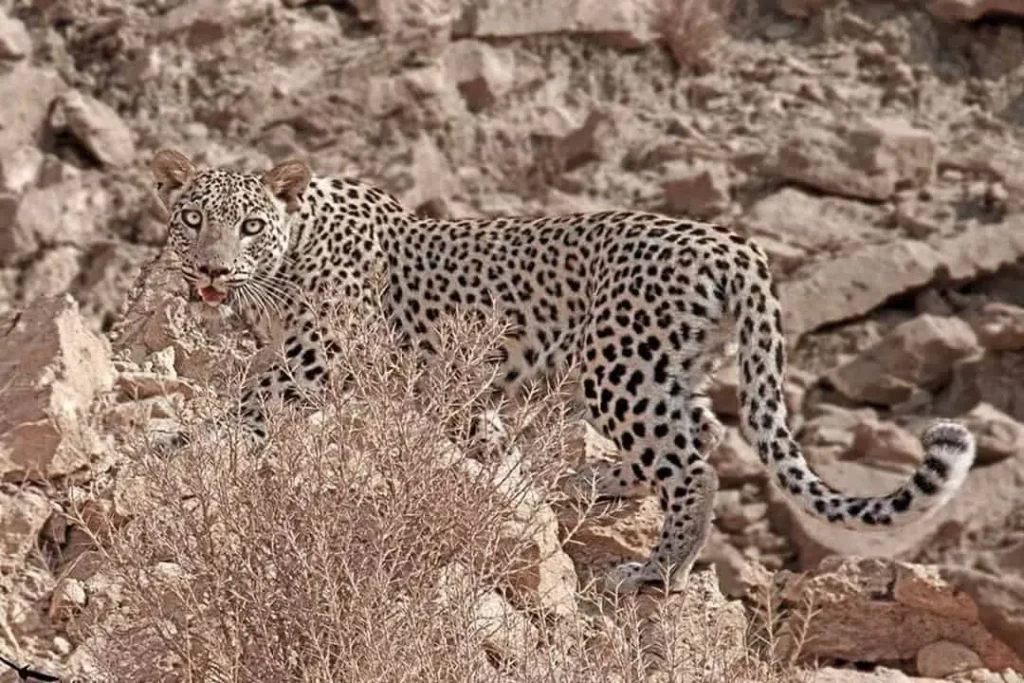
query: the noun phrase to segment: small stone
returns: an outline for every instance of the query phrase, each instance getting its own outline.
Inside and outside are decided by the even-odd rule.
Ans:
[[[743,534],[749,526],[767,515],[767,503],[759,503],[743,504],[741,491],[734,489],[721,490],[716,497],[715,506],[715,517],[718,527],[723,531],[734,534]]]
[[[429,136],[424,134],[414,143],[411,153],[411,162],[408,166],[408,176],[403,180],[411,186],[402,195],[402,201],[418,212],[446,213],[444,204],[450,194],[451,172],[448,162]]]
[[[35,145],[22,145],[7,155],[0,157],[0,190],[15,193],[20,193],[36,183],[39,178],[44,158],[43,154]]]
[[[56,621],[63,621],[69,619],[86,604],[88,599],[85,586],[81,581],[71,578],[65,578],[58,583],[53,592],[49,612],[50,618]]]
[[[1024,17],[1024,0],[933,0],[927,8],[934,14],[944,20],[972,22],[989,13],[1000,13]]]
[[[25,269],[22,292],[23,301],[31,302],[39,298],[56,296],[70,290],[81,270],[81,251],[74,246],[60,246],[45,251]]]
[[[854,438],[847,457],[865,464],[876,465],[886,469],[898,471],[913,471],[924,459],[924,451],[919,439],[896,424],[874,420],[859,422],[854,429]]]
[[[32,46],[29,34],[23,22],[16,18],[9,16],[6,11],[0,10],[0,59],[21,59],[30,53]]]
[[[729,598],[741,598],[753,596],[757,590],[763,589],[771,583],[771,575],[760,562],[752,561],[744,556],[724,535],[715,532],[702,550],[698,561],[714,564],[722,593]]]
[[[0,491],[0,567],[16,567],[20,568],[26,557],[36,546],[39,537],[51,515],[50,505],[45,496],[32,489],[26,489],[9,494]]]
[[[194,397],[197,392],[195,387],[185,380],[151,372],[122,372],[118,377],[114,386],[126,397],[132,400],[138,400],[178,393],[188,398]]]
[[[988,350],[1000,352],[1005,351],[1017,351],[1024,350],[1024,308],[1001,302],[992,302],[987,304],[978,311],[970,314],[966,317],[975,331],[981,344]]]
[[[698,169],[689,169],[663,184],[663,189],[666,207],[670,213],[702,219],[709,219],[726,210],[730,202],[728,178],[723,168],[715,166]]]
[[[72,652],[73,648],[70,642],[65,638],[61,636],[55,636],[52,641],[52,649],[59,656],[64,657],[68,655]]]
[[[131,163],[134,157],[135,149],[131,131],[117,113],[105,103],[76,91],[70,91],[61,98],[60,103],[64,120],[69,130],[102,164],[110,166],[125,166]]]
[[[992,464],[1016,456],[1024,451],[1024,425],[988,403],[980,403],[962,418],[976,440],[976,456],[978,464],[983,465]]]
[[[922,676],[932,678],[945,678],[951,675],[983,667],[983,663],[979,655],[966,646],[959,643],[948,641],[937,641],[924,646],[918,651],[916,659],[918,673]]]
[[[830,127],[793,126],[801,131],[784,139],[778,147],[767,171],[783,179],[809,186],[826,193],[860,199],[879,201],[893,197],[898,189],[906,185],[919,187],[932,177],[939,148],[935,138],[929,131],[914,128],[900,119],[886,118],[868,120],[862,124],[850,126],[838,123]]]
[[[604,132],[608,119],[606,114],[593,109],[579,127],[571,129],[560,135],[546,132],[534,134],[536,166],[543,168],[548,168],[557,171],[570,171],[584,164],[600,159],[603,155],[605,138]]]
[[[472,40],[463,40],[452,43],[446,51],[444,57],[446,70],[457,85],[470,111],[476,112],[490,106],[512,87],[514,80],[514,65],[512,53],[498,50],[480,41]]]
[[[482,591],[475,586],[468,570],[459,564],[446,567],[440,581],[440,590],[443,603],[453,607],[468,604],[473,604],[473,630],[481,636],[485,648],[501,658],[525,661],[531,652],[535,651],[538,638],[537,629],[524,614],[519,612],[505,599],[493,591]]]
[[[169,38],[184,32],[190,47],[197,47],[223,40],[232,30],[253,23],[274,10],[277,0],[188,0],[158,19],[158,32]]]
[[[752,446],[743,438],[738,429],[731,427],[727,427],[723,438],[717,449],[710,455],[709,460],[718,473],[720,481],[723,486],[733,486],[764,477],[764,468]]]

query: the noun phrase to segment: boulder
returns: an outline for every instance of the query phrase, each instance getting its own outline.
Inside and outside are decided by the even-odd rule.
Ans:
[[[1024,384],[1018,379],[1024,375],[1024,354],[1016,352],[991,352],[985,354],[968,357],[955,364],[953,368],[952,380],[936,401],[935,409],[945,414],[956,415],[972,410],[981,403],[986,403],[1017,421],[1024,421]]]
[[[115,110],[103,102],[75,90],[71,90],[59,99],[58,116],[78,141],[103,165],[116,167],[130,165],[136,152],[131,131]]]
[[[91,409],[96,396],[111,389],[115,376],[109,343],[89,329],[70,295],[39,300],[24,312],[6,315],[0,323],[0,429],[0,475],[4,478],[48,478],[68,474],[88,465],[92,457],[103,452],[106,445],[91,428]]]
[[[940,572],[943,579],[956,589],[968,596],[978,607],[980,620],[985,627],[1013,649],[1019,661],[1024,660],[1024,576],[1021,571],[1024,566],[1024,545],[1013,549],[996,573],[958,566],[941,566]],[[1024,676],[1024,671],[1019,664],[1014,668]],[[987,667],[999,671],[989,663],[985,661]]]
[[[837,197],[818,197],[795,187],[786,187],[752,204],[742,223],[749,228],[758,241],[763,234],[806,253],[833,252],[842,249],[848,251],[853,247],[885,236],[885,231],[877,227],[884,219],[885,214],[882,209],[854,200]]]
[[[882,339],[850,361],[830,373],[829,378],[834,386],[844,395],[854,401],[882,405],[894,405],[910,400],[921,389],[928,390],[936,388],[951,377],[953,365],[959,360],[975,355],[980,349],[977,338],[970,325],[958,318],[936,316],[924,314],[897,326]]]
[[[881,201],[891,198],[898,189],[906,186],[920,187],[931,178],[938,153],[937,141],[930,132],[912,127],[904,121],[892,118],[867,120],[859,124],[848,125],[839,123],[824,127],[812,124],[797,124],[792,129],[800,131],[783,138],[766,170],[780,179],[808,186],[825,193],[872,201]]]

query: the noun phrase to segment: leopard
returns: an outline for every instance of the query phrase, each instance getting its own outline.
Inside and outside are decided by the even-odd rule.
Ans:
[[[177,255],[181,274],[196,297],[209,306],[272,300],[281,311],[282,353],[241,392],[241,420],[257,439],[268,439],[265,407],[275,400],[291,401],[324,383],[337,341],[309,307],[286,295],[290,291],[316,293],[326,299],[374,307],[425,359],[438,352],[432,340],[443,319],[461,312],[497,313],[510,323],[497,343],[495,392],[512,396],[529,382],[565,367],[576,368],[575,394],[584,418],[613,445],[618,458],[592,465],[588,475],[599,498],[615,500],[657,495],[662,515],[660,534],[645,559],[623,562],[609,569],[608,580],[623,589],[669,588],[688,575],[710,532],[719,480],[711,459],[726,430],[713,411],[708,389],[726,357],[737,363],[738,426],[778,491],[802,513],[834,527],[871,533],[920,521],[944,506],[961,488],[975,459],[975,438],[955,419],[937,418],[921,432],[924,459],[900,486],[887,495],[859,496],[843,493],[813,472],[790,425],[785,393],[787,348],[779,293],[766,253],[755,240],[721,224],[641,210],[606,210],[535,216],[440,218],[420,215],[384,189],[361,179],[315,174],[309,162],[292,159],[255,173],[217,165],[197,166],[184,153],[166,147],[156,152],[150,163],[155,190],[167,213],[167,245]]]

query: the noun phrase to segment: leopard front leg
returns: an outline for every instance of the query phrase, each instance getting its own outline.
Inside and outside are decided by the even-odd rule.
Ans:
[[[243,391],[241,399],[241,421],[262,442],[268,435],[265,408],[275,402],[291,403],[304,397],[309,398],[324,387],[328,377],[329,350],[334,347],[327,331],[312,320],[300,317],[291,324],[279,358],[252,379]]]

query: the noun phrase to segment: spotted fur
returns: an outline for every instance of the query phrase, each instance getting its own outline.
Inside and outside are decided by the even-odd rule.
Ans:
[[[244,302],[291,302],[279,296],[289,288],[372,304],[370,273],[382,270],[385,276],[384,314],[428,355],[432,326],[458,308],[485,312],[495,306],[515,324],[502,343],[501,391],[512,392],[546,371],[578,361],[583,401],[593,425],[618,446],[622,460],[595,473],[601,494],[626,497],[657,490],[665,517],[659,543],[646,563],[622,567],[620,576],[634,582],[659,583],[671,567],[689,567],[708,533],[717,481],[707,459],[722,437],[723,427],[712,412],[705,391],[727,348],[738,348],[740,425],[778,487],[808,514],[836,525],[858,529],[905,524],[933,512],[959,489],[974,459],[974,437],[952,421],[936,423],[922,437],[927,455],[921,467],[893,493],[878,497],[849,497],[820,479],[810,468],[788,426],[783,392],[786,358],[780,306],[764,252],[753,242],[717,225],[633,211],[612,211],[554,216],[442,221],[417,217],[388,194],[363,182],[312,176],[304,164],[289,162],[256,176],[221,168],[198,170],[177,152],[161,151],[154,160],[154,174],[170,213],[168,238],[184,264],[182,274],[202,292],[223,291]],[[312,310],[285,304],[285,365],[270,368],[243,397],[247,421],[258,435],[265,436],[260,400],[291,395],[323,381],[331,333],[316,324]]]

